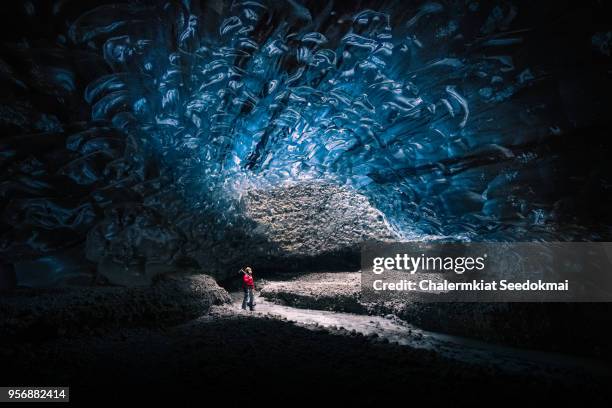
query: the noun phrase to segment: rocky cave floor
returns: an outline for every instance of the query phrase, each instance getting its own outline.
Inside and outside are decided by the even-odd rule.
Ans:
[[[392,315],[380,316],[328,310],[316,306],[321,297],[336,293],[340,305],[344,296],[352,296],[358,274],[314,274],[292,279],[260,281],[255,312],[240,310],[241,292],[233,292],[231,302],[217,302],[204,314],[181,323],[140,325],[136,322],[121,327],[100,328],[31,340],[17,339],[0,341],[1,383],[17,385],[70,385],[72,400],[120,400],[126,396],[149,399],[170,398],[208,401],[215,395],[225,398],[228,402],[241,400],[255,402],[282,400],[290,403],[297,400],[378,402],[389,399],[406,402],[418,397],[433,401],[460,400],[464,402],[525,401],[547,401],[571,398],[601,402],[609,400],[610,368],[599,359],[540,351],[529,351],[423,330]],[[299,290],[303,303],[291,301],[288,294]]]

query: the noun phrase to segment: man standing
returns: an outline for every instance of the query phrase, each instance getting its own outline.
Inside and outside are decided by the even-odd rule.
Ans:
[[[242,305],[242,309],[245,310],[248,304],[250,310],[253,311],[255,306],[254,297],[254,281],[252,273],[252,269],[249,267],[240,270],[243,280],[243,285],[244,297]]]

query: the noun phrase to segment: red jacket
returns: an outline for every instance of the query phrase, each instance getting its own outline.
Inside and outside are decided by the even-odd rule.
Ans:
[[[252,275],[247,274],[249,273],[244,273],[243,276],[243,283],[244,287],[250,288],[254,288],[254,281]]]

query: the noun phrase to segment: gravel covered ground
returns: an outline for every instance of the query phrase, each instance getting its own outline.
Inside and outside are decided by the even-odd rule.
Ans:
[[[443,358],[488,367],[500,372],[511,374],[539,376],[574,383],[581,383],[593,377],[601,378],[609,376],[612,372],[610,365],[592,358],[582,358],[564,354],[509,347],[471,339],[464,337],[423,330],[400,319],[394,315],[379,316],[294,307],[273,303],[260,296],[256,296],[256,309],[253,315],[265,318],[272,317],[289,321],[301,326],[327,329],[329,334],[349,336],[367,336],[372,342],[392,343],[414,349],[428,350]],[[233,305],[236,312],[241,310],[242,292],[233,292]]]
[[[463,336],[501,344],[594,357],[612,361],[612,345],[605,336],[601,335],[603,328],[609,326],[609,317],[612,313],[612,303],[488,303],[396,301],[366,302],[361,297],[361,280],[359,272],[333,272],[329,273],[315,273],[272,278],[259,285],[263,297],[273,302],[294,307],[381,316],[392,315],[421,328],[437,332]]]
[[[606,402],[610,397],[607,386],[612,378],[607,366],[593,370],[578,361],[575,365],[551,364],[526,356],[524,364],[514,356],[504,356],[491,348],[482,348],[437,334],[424,331],[395,318],[331,312],[278,305],[260,298],[255,312],[239,310],[240,294],[235,294],[231,305],[227,294],[204,275],[159,283],[153,291],[142,289],[145,302],[135,313],[111,314],[106,317],[124,316],[113,325],[93,325],[79,329],[73,324],[105,308],[101,302],[80,303],[79,314],[53,313],[47,316],[62,316],[51,320],[45,336],[32,335],[40,328],[20,336],[0,336],[0,384],[23,385],[70,385],[72,401],[122,401],[127,397],[146,400],[185,399],[208,404],[216,397],[229,404],[238,402],[255,403],[281,402],[289,404],[306,402],[377,403],[391,399],[405,404],[422,397],[432,402],[459,401],[469,404],[494,400],[540,402],[578,398],[583,402]],[[300,284],[312,281],[311,290],[325,296],[324,281],[337,286],[340,293],[345,290],[337,279],[325,275],[304,277]],[[194,309],[185,306],[197,299],[197,294],[209,298],[198,317],[193,318]],[[186,314],[171,313],[172,319],[154,313],[164,305],[175,311],[185,310]],[[108,288],[109,292],[124,299],[124,303],[110,303],[111,308],[132,303],[118,294],[128,290]],[[32,307],[31,311],[40,317],[50,310],[71,310]],[[58,330],[68,318],[75,330]],[[356,274],[346,275],[350,287],[355,285]],[[268,281],[264,293],[275,286]],[[141,293],[129,288],[129,294]],[[205,304],[196,301],[196,308]],[[147,308],[152,314],[142,313]]]
[[[301,326],[276,318],[243,312],[224,306],[214,308],[210,314],[181,325],[164,328],[126,328],[99,335],[86,335],[59,338],[41,343],[24,343],[1,346],[0,355],[3,362],[1,381],[5,384],[70,384],[72,400],[119,400],[127,395],[149,399],[173,398],[180,399],[188,397],[207,404],[217,395],[228,403],[240,401],[262,402],[281,401],[288,403],[307,401],[378,402],[389,399],[405,402],[421,396],[433,401],[462,399],[466,402],[483,402],[487,396],[503,394],[505,400],[549,401],[572,396],[587,400],[603,400],[601,378],[574,384],[530,374],[511,375],[486,365],[474,365],[444,358],[434,352],[375,341],[355,334],[332,335],[323,328]]]

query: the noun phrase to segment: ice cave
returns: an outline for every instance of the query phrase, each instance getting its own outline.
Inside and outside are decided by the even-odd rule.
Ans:
[[[228,401],[238,398],[236,375],[257,390],[244,396],[307,398],[313,390],[346,390],[341,399],[379,404],[380,395],[423,396],[431,401],[461,394],[465,401],[478,401],[487,389],[498,399],[530,400],[531,392],[550,405],[551,396],[579,395],[602,401],[610,390],[612,347],[604,330],[610,326],[612,288],[602,303],[561,302],[543,295],[535,301],[452,301],[440,273],[426,277],[438,292],[404,300],[365,301],[362,245],[373,242],[403,245],[499,245],[522,243],[537,249],[553,243],[600,244],[608,258],[532,251],[551,261],[550,269],[600,267],[598,277],[610,283],[612,227],[612,130],[609,101],[612,90],[612,27],[603,1],[427,0],[26,0],[4,2],[0,19],[0,403],[6,385],[65,385],[73,387],[75,401],[86,396],[103,399],[100,389],[120,389],[138,396],[198,394],[200,400],[222,389]],[[606,292],[584,273],[574,275],[593,291]],[[525,262],[507,262],[518,279]],[[492,253],[478,252],[477,259],[491,265]],[[472,279],[472,269],[458,279]]]
[[[128,269],[131,265],[188,263],[209,267],[211,249],[221,241],[248,241],[254,234],[241,204],[249,192],[321,184],[365,197],[394,235],[408,241],[425,239],[530,241],[603,240],[610,235],[609,212],[593,212],[586,202],[609,200],[608,153],[601,141],[608,136],[596,126],[606,118],[603,102],[609,87],[592,84],[607,71],[590,63],[590,52],[606,58],[610,39],[603,32],[592,37],[592,48],[577,63],[567,50],[582,38],[560,25],[551,31],[538,31],[539,22],[563,8],[554,1],[532,10],[510,2],[370,2],[363,8],[358,2],[186,1],[138,1],[125,3],[60,1],[50,4],[27,1],[12,8],[17,27],[5,26],[2,65],[1,149],[1,257],[26,285],[43,286],[88,280],[106,261]]]

